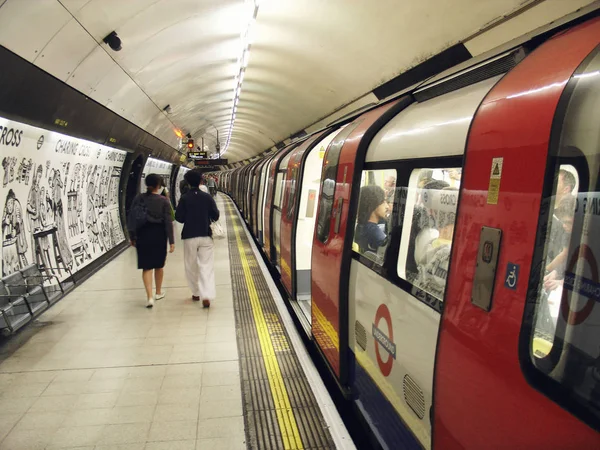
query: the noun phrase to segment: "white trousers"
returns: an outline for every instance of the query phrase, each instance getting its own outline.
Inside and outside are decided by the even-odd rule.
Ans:
[[[197,238],[183,239],[184,247],[184,257],[185,269],[188,283],[193,295],[198,297],[202,300],[206,299],[213,300],[216,298],[216,291],[214,267],[214,245],[212,237],[195,237]]]

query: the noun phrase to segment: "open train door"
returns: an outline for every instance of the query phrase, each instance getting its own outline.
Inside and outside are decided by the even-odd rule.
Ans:
[[[321,179],[320,197],[313,241],[311,281],[311,313],[312,317],[311,326],[313,337],[342,387],[348,384],[348,306],[348,287],[353,234],[353,230],[347,228],[347,223],[354,223],[361,172],[369,142],[387,121],[410,103],[408,99],[402,99],[388,103],[365,113],[358,117],[335,136],[325,154]]]
[[[600,106],[600,19],[595,19],[558,35],[541,45],[498,82],[483,101],[473,121],[468,141],[444,311],[440,332],[434,387],[434,449],[544,448],[553,449],[600,448],[600,362],[600,290],[599,285],[600,236],[600,129],[598,125]],[[562,270],[555,264],[562,256]]]

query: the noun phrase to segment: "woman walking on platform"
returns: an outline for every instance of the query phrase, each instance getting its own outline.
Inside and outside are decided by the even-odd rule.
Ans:
[[[186,173],[185,178],[190,186],[190,191],[182,196],[176,210],[176,220],[184,224],[182,232],[182,238],[184,245],[185,271],[192,294],[192,300],[197,301],[202,300],[203,307],[209,307],[211,302],[216,296],[216,288],[215,284],[213,242],[210,224],[219,219],[220,214],[213,197],[199,189],[202,176],[200,172],[193,170]]]
[[[160,195],[163,182],[161,177],[156,174],[150,174],[144,179],[147,187],[147,193],[138,195],[134,200],[128,218],[128,227],[132,246],[137,247],[138,269],[144,271],[142,275],[147,297],[147,308],[153,307],[155,299],[159,300],[165,297],[162,287],[164,272],[164,267],[167,255],[167,239],[170,245],[170,253],[174,252],[174,235],[171,211],[171,205],[168,199]],[[153,298],[152,285],[152,274],[153,270],[156,287],[156,296]]]

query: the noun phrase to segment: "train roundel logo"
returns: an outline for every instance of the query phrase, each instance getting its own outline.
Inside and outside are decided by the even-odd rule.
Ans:
[[[571,309],[569,301],[563,297],[563,301],[561,301],[561,313],[564,320],[570,325],[578,325],[584,322],[589,316],[593,310],[596,299],[595,290],[594,286],[598,286],[599,280],[599,275],[598,264],[594,255],[590,247],[582,243],[573,254],[569,262],[565,272],[563,295],[566,295],[566,290],[580,293],[589,298],[586,303],[581,309],[574,311]],[[577,262],[581,257],[589,264],[592,275],[592,280],[582,277],[577,277],[573,272]],[[576,284],[576,278],[580,279]]]
[[[396,359],[396,344],[394,343],[392,321],[390,312],[388,308],[385,304],[381,304],[378,308],[375,316],[375,320],[372,327],[372,334],[374,338],[375,351],[378,365],[383,375],[386,377],[390,375],[393,365],[394,359]],[[382,320],[386,323],[387,329],[387,334],[379,328]],[[382,350],[388,354],[387,357],[382,356]]]

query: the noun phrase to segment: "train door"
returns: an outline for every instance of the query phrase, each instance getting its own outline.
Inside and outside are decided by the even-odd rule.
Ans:
[[[596,19],[555,36],[536,49],[494,87],[481,105],[470,132],[445,305],[436,364],[434,446],[441,449],[490,448],[550,448],[555,449],[600,448],[600,389],[598,373],[600,357],[599,259],[600,211],[599,206],[600,132],[597,121],[600,108],[600,20]]]
[[[253,190],[252,206],[252,213],[254,218],[253,225],[253,232],[255,237],[259,238],[259,233],[260,221],[258,208],[259,208],[261,186],[264,180],[262,178],[263,168],[268,161],[268,157],[264,157],[258,165],[256,171]]]
[[[261,172],[261,179],[257,209],[259,217],[258,224],[259,231],[258,235],[259,241],[264,250],[264,228],[265,214],[266,198],[268,190],[269,177],[271,166],[273,162],[275,155],[269,157],[269,160],[265,164]]]
[[[285,181],[283,188],[282,212],[280,238],[280,255],[282,270],[282,284],[292,299],[295,299],[293,288],[293,280],[292,243],[292,229],[296,220],[296,213],[298,193],[303,159],[303,155],[311,148],[325,132],[321,132],[312,136],[297,147],[285,159],[289,159],[286,165],[283,160],[281,166],[287,165],[286,172]]]
[[[256,223],[256,215],[254,206],[255,204],[258,175],[263,160],[258,160],[252,170],[250,179],[249,194],[249,206],[248,206],[250,221],[250,228],[256,237],[256,229],[255,231]]]
[[[285,258],[291,268],[291,279],[286,279],[282,272],[282,280],[293,300],[293,304],[308,332],[310,331],[311,315],[311,267],[312,245],[319,194],[320,178],[325,152],[330,143],[342,127],[334,130],[330,129],[315,136],[314,140],[305,147],[304,151],[296,154],[293,162],[295,170],[287,168],[295,185],[290,187],[288,203],[284,209],[284,219],[285,229],[282,225],[282,262]]]
[[[346,233],[351,191],[356,184],[354,177],[357,163],[362,165],[362,156],[358,154],[360,142],[366,135],[367,141],[389,119],[390,109],[400,104],[396,101],[379,107],[363,114],[335,136],[326,153],[322,172],[319,204],[312,253],[311,289],[312,303],[311,311],[312,319],[311,324],[313,337],[343,387],[348,383],[348,337],[347,322],[348,307],[347,298],[349,263],[352,242],[347,242]],[[361,147],[362,155],[366,149]]]
[[[240,206],[242,210],[242,214],[245,221],[248,222],[247,203],[247,188],[248,184],[247,182],[249,173],[251,169],[251,164],[247,164],[241,171],[240,176],[240,180],[238,189],[239,193],[239,198]]]
[[[283,195],[287,181],[287,171],[291,156],[293,155],[298,147],[295,147],[295,149],[291,151],[282,159],[276,172],[275,185],[275,189],[271,220],[271,226],[272,234],[271,238],[272,244],[272,261],[281,275],[281,233],[282,211]]]
[[[273,255],[273,248],[272,233],[273,223],[272,219],[273,213],[273,206],[276,194],[282,190],[277,191],[277,187],[282,180],[283,176],[283,173],[279,174],[279,163],[297,144],[290,144],[275,155],[269,168],[268,181],[266,188],[263,227],[263,236],[265,253],[268,259],[274,264]]]
[[[253,221],[251,204],[252,192],[254,177],[255,169],[259,161],[253,161],[250,165],[246,178],[245,191],[244,198],[245,196],[245,204],[247,220],[249,228],[251,229],[252,219]]]
[[[436,84],[438,95],[429,93],[426,100],[412,103],[387,123],[370,143],[360,178],[359,193],[353,231],[353,246],[349,285],[349,344],[354,356],[352,387],[358,409],[371,421],[383,448],[431,448],[431,415],[435,355],[445,287],[445,278],[459,193],[463,155],[470,123],[480,103],[500,77],[494,77],[450,92],[447,85]]]
[[[249,207],[250,185],[250,180],[254,165],[254,162],[251,162],[247,167],[244,178],[243,189],[244,208],[246,221],[249,225],[251,219],[250,214]]]

